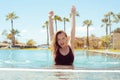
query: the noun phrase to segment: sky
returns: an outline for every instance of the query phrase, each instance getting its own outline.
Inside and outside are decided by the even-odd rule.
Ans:
[[[11,24],[10,21],[6,21],[6,15],[8,15],[8,13],[14,12],[19,18],[15,20],[14,21],[14,29],[16,29],[20,31],[20,36],[18,36],[16,37],[18,41],[26,43],[28,40],[33,39],[36,43],[36,45],[45,44],[46,44],[46,28],[42,28],[42,27],[44,24],[44,22],[48,20],[48,15],[49,11],[53,10],[55,15],[59,15],[61,18],[65,17],[70,18],[69,13],[70,15],[71,8],[73,4],[76,8],[77,13],[78,12],[80,16],[78,17],[76,17],[76,32],[75,36],[77,37],[81,37],[86,36],[86,28],[87,27],[83,26],[83,21],[86,20],[92,20],[93,23],[94,24],[89,27],[89,35],[93,34],[97,37],[100,37],[105,35],[105,26],[101,28],[100,26],[102,23],[101,21],[103,17],[104,19],[104,14],[110,11],[114,12],[116,14],[120,13],[120,0],[0,0],[0,41],[2,41],[6,40],[5,36],[2,36],[1,33],[5,30],[7,30],[9,32],[11,28]],[[66,22],[66,31],[68,35],[70,35],[71,25],[70,25],[71,23],[70,22]],[[116,24],[114,23],[112,26],[112,30],[117,29],[115,28],[120,27],[120,22]],[[58,22],[58,30],[64,29],[63,28],[63,22]]]

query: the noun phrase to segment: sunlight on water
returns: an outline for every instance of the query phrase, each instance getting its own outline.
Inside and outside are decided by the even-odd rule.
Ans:
[[[50,50],[0,50],[0,67],[13,67],[30,68],[53,68],[54,62],[52,58],[52,55]],[[115,58],[108,55],[109,56],[105,56],[105,54],[102,54],[85,51],[75,51],[75,59],[73,65],[75,70],[76,69],[83,69],[81,68],[90,69],[101,69],[106,68],[104,69],[114,68],[118,68],[116,69],[120,68],[120,59]]]

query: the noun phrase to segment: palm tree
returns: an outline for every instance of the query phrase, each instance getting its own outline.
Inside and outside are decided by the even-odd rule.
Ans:
[[[20,36],[19,33],[21,33],[17,30],[13,29],[11,32],[14,39],[13,40],[13,44],[16,44],[16,35],[19,36]]]
[[[11,28],[12,40],[12,45],[14,45],[14,38],[15,40],[14,36],[14,32],[13,34],[14,30],[13,25],[13,20],[18,18],[19,17],[15,15],[14,12],[9,13],[6,17],[6,20],[10,20],[11,22]]]
[[[15,45],[16,37],[15,39],[16,34],[17,36],[21,36],[18,34],[21,33],[17,30],[14,30],[14,29],[9,33],[8,34],[7,30],[3,30],[2,35],[5,36],[6,39],[8,39],[12,40],[12,34],[11,34],[12,32],[14,36],[14,40],[13,42]]]
[[[64,32],[66,29],[65,30],[66,25],[65,27],[67,21],[68,23],[69,21],[69,19],[65,17],[63,18],[64,24]]]
[[[106,26],[106,37],[108,34],[108,24],[109,26],[108,22],[108,18],[103,18],[102,20],[103,24],[100,26],[103,27],[105,23]]]
[[[87,49],[89,49],[89,26],[93,25],[92,24],[92,20],[86,20],[84,21],[83,22],[83,26],[85,26],[86,24],[87,28],[87,43],[86,46],[87,44]]]
[[[114,23],[117,19],[116,15],[111,11],[109,12],[104,15],[106,19],[107,17],[108,20],[108,24],[110,33],[111,35],[111,26],[113,21]],[[112,17],[111,18],[111,16],[112,16]],[[115,20],[112,20],[113,19]]]
[[[56,30],[57,32],[57,20],[60,21],[62,21],[62,18],[60,16],[56,15],[55,14],[53,19],[55,22]]]
[[[45,28],[46,26],[47,36],[47,45],[49,45],[49,37],[48,26],[48,21],[46,21],[42,27]]]
[[[117,16],[120,20],[120,13],[118,13]]]
[[[120,22],[120,13],[116,14],[116,19],[113,21],[117,23]]]
[[[12,38],[15,38],[13,40],[13,44],[16,44],[16,40],[15,36],[18,35],[16,36],[20,36],[19,33],[21,33],[17,30],[15,30],[13,29],[10,33],[6,33],[6,35],[7,39],[12,40]],[[13,36],[14,36],[15,37],[13,37]]]

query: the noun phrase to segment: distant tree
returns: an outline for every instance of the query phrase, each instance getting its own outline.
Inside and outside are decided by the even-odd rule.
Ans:
[[[120,21],[120,13],[118,13],[117,16]]]
[[[14,12],[9,13],[6,17],[6,20],[10,20],[11,22],[11,32],[14,32],[13,24],[13,20],[18,18],[19,17],[15,15]],[[14,33],[11,33],[12,37],[11,41],[12,39],[12,45],[14,45],[15,38]]]
[[[120,33],[120,28],[118,28],[114,30],[114,33]]]
[[[111,11],[109,12],[108,12],[104,15],[104,19],[102,19],[102,21],[106,26],[106,35],[108,35],[108,29],[109,27],[110,36],[111,34],[111,27],[112,23],[117,23],[118,21],[118,19],[116,15]]]
[[[7,32],[7,30],[3,30],[2,35],[5,36],[6,39],[12,40],[12,36],[15,36],[14,37],[14,41],[13,42],[15,45],[16,41],[16,36],[20,36],[19,33],[21,33],[17,30],[12,29],[14,30],[10,31],[10,33]],[[12,34],[13,32],[13,35]]]
[[[16,44],[16,36],[20,36],[19,33],[21,33],[17,30],[13,29],[11,31],[13,38],[14,36],[13,43],[14,44]]]
[[[104,36],[102,37],[101,38],[102,46],[106,48],[108,48],[110,45],[110,36]]]
[[[87,28],[87,49],[89,49],[89,26],[93,25],[92,24],[92,20],[87,20],[83,21],[83,26],[85,26],[86,24]]]
[[[109,23],[108,25],[108,19],[107,18],[103,18],[102,20],[103,24],[101,26],[102,28],[105,24],[106,26],[106,37],[108,34],[108,27]]]
[[[113,12],[111,11],[109,12],[104,15],[108,20],[108,24],[109,26],[108,25],[110,33],[111,35],[111,28],[112,22],[111,15],[114,19],[115,17],[115,16]]]
[[[14,38],[13,43],[16,44],[16,40],[17,41],[15,36],[20,36],[19,33],[21,33],[17,30],[14,30],[14,28],[11,32],[6,34],[7,39],[12,40],[12,39],[14,35]]]
[[[55,14],[53,19],[55,22],[56,32],[57,30],[57,21],[58,21],[62,22],[62,18],[60,16],[56,15]]]
[[[35,41],[31,39],[27,41],[27,45],[30,46],[34,46],[35,45]]]
[[[65,17],[63,18],[64,24],[64,31],[66,31],[66,22],[69,22],[69,19]]]
[[[46,28],[47,34],[47,45],[49,45],[49,37],[48,26],[48,21],[46,21],[42,27],[45,28]]]

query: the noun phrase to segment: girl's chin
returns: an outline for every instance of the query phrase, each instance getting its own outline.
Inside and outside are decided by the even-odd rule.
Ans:
[[[62,44],[61,48],[65,48],[64,44],[63,46]]]

